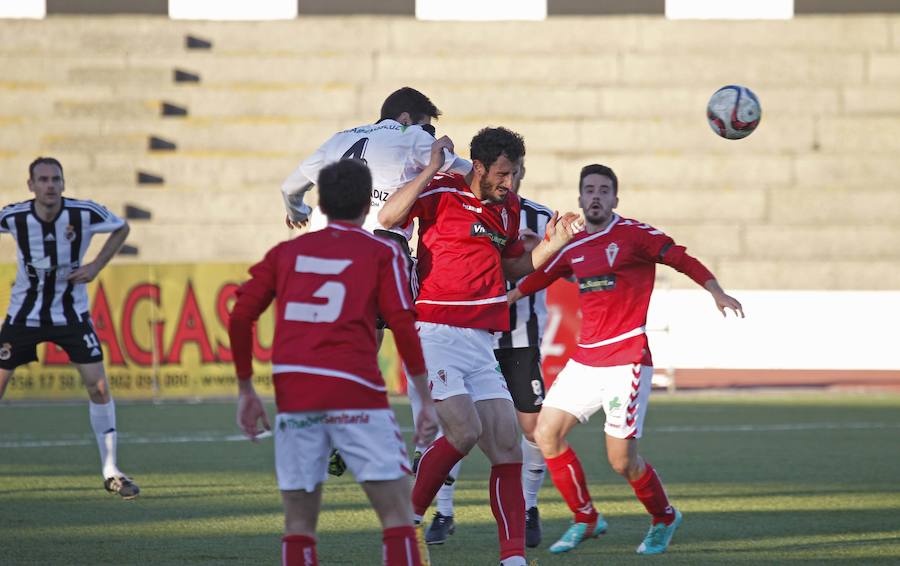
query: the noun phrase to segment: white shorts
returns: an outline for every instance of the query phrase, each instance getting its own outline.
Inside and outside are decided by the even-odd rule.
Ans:
[[[592,415],[602,408],[606,416],[605,433],[616,438],[640,438],[650,395],[653,371],[652,366],[635,365],[603,367],[588,366],[569,360],[550,388],[542,406],[556,408],[572,414],[582,423],[586,423]]]
[[[405,444],[392,409],[348,409],[343,410],[279,413],[276,417],[274,435],[276,472],[279,488],[284,491],[302,490],[311,492],[327,478],[328,461],[332,448],[337,448],[357,482],[393,480],[411,474]]]
[[[505,399],[512,401],[507,385],[493,351],[493,343],[491,335],[487,330],[464,328],[426,322],[418,322],[417,327],[428,371],[429,385],[433,399],[438,401],[459,395],[469,395],[473,402],[490,399]]]

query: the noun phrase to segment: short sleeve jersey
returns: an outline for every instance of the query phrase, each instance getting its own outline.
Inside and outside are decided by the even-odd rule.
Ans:
[[[90,200],[63,198],[60,211],[52,221],[45,222],[36,215],[34,199],[4,207],[0,213],[0,233],[10,233],[16,242],[18,266],[7,315],[12,323],[30,326],[62,326],[76,324],[81,321],[89,310],[86,285],[73,283],[67,280],[69,274],[82,265],[84,256],[95,234],[113,232],[125,225],[125,221],[100,204]]]
[[[405,258],[398,245],[349,224],[333,222],[324,229],[282,243],[270,250],[262,261],[250,268],[251,278],[237,291],[240,298],[247,297],[259,313],[277,296],[272,365],[277,407],[282,412],[317,410],[388,407],[385,385],[378,364],[374,321],[378,312],[389,321],[397,311],[414,311],[406,277]]]
[[[577,351],[571,358],[580,363],[593,366],[610,366],[637,363],[653,365],[645,330],[649,303],[655,280],[656,263],[665,263],[664,254],[675,243],[670,237],[649,225],[615,215],[610,225],[602,231],[593,234],[581,233],[546,264],[520,283],[519,290],[526,294],[547,286],[554,280],[574,275],[578,282],[582,324]]]
[[[430,162],[431,148],[436,139],[419,125],[405,126],[394,120],[386,119],[374,124],[365,125],[345,130],[334,135],[299,166],[297,171],[286,183],[299,176],[310,182],[316,183],[321,169],[331,163],[347,158],[357,159],[365,162],[371,171],[373,185],[370,210],[362,227],[369,231],[382,228],[377,218],[379,211],[389,196],[419,174]],[[445,150],[445,161],[441,171],[455,170],[465,175],[471,167],[470,163]],[[326,226],[327,220],[320,210],[316,209],[312,214],[310,229],[316,230]],[[411,236],[411,230],[400,231],[408,240]]]
[[[506,299],[506,283],[500,259],[520,257],[525,251],[519,238],[520,206],[518,197],[510,192],[502,203],[491,203],[478,199],[461,175],[437,175],[418,198],[408,217],[408,223],[414,218],[419,218],[418,271],[420,290],[416,303],[420,321],[496,331],[507,331],[511,327]]]

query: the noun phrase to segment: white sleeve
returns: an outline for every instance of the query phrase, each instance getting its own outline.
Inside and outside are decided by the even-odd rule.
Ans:
[[[307,219],[312,209],[303,202],[304,195],[315,185],[319,172],[326,163],[326,148],[331,140],[321,146],[308,158],[299,165],[285,180],[282,184],[281,189],[287,212],[293,221],[301,221]]]
[[[84,201],[89,211],[89,223],[88,228],[91,233],[106,233],[113,232],[125,225],[125,221],[121,218],[110,211],[105,207],[91,200]]]
[[[431,148],[435,140],[430,134],[422,131],[417,137],[413,146],[413,161],[416,165],[416,169],[420,171],[426,167],[430,163],[431,157]],[[464,175],[469,173],[472,168],[471,162],[445,149],[444,152],[444,163],[440,171],[446,173],[452,172]]]

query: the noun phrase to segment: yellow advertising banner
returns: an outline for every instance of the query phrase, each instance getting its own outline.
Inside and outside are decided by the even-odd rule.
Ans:
[[[247,277],[248,264],[211,264],[165,264],[108,266],[88,287],[91,311],[97,336],[103,348],[105,365],[114,397],[122,399],[201,399],[236,396],[236,381],[227,331],[228,317],[238,287]],[[38,349],[39,361],[18,368],[8,386],[5,399],[80,399],[86,396],[78,373],[70,364],[66,353],[49,342]],[[259,320],[254,338],[254,384],[261,395],[272,395],[271,351],[274,323],[271,306]],[[386,334],[379,361],[390,391],[399,391],[399,362],[390,332]],[[0,265],[0,304],[7,307],[16,265]]]

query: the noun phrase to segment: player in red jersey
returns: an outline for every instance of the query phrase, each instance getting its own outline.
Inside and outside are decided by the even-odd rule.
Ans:
[[[356,160],[344,160],[325,167],[319,175],[320,207],[330,220],[326,228],[277,245],[250,269],[251,279],[240,287],[228,327],[239,381],[238,424],[251,440],[270,426],[262,403],[252,387],[252,326],[273,299],[277,299],[272,365],[277,411],[274,434],[276,471],[285,509],[285,535],[283,539],[283,565],[316,565],[315,528],[321,504],[322,483],[327,477],[328,456],[332,448],[339,448],[349,469],[367,494],[383,526],[383,559],[385,565],[421,566],[410,503],[409,464],[403,439],[389,404],[376,356],[375,318],[378,313],[389,322],[397,338],[398,348],[421,397],[421,409],[416,421],[416,441],[433,440],[437,426],[434,404],[426,386],[426,369],[415,327],[415,316],[402,252],[397,244],[377,237],[360,228],[370,206],[371,176],[367,167]]]
[[[419,219],[419,279],[422,285],[416,302],[419,319],[417,326],[428,366],[429,381],[444,435],[426,449],[420,460],[412,495],[415,518],[418,525],[417,536],[423,538],[421,519],[452,467],[477,444],[491,461],[490,502],[498,527],[502,565],[524,565],[524,504],[521,479],[521,458],[514,406],[493,352],[492,330],[509,330],[510,319],[506,298],[506,278],[514,280],[530,272],[570,241],[578,227],[575,215],[554,216],[548,224],[546,239],[526,254],[519,236],[519,200],[510,187],[525,149],[521,136],[503,128],[485,128],[471,142],[472,173],[468,176],[441,175],[428,182],[442,165],[443,154],[432,154],[432,162],[416,179],[393,195],[379,212],[379,221],[386,226],[408,225],[414,217]]]
[[[554,554],[571,550],[586,538],[596,536],[606,531],[606,523],[593,505],[580,461],[565,439],[570,430],[602,408],[606,416],[605,432],[608,460],[615,471],[627,479],[653,519],[649,532],[636,551],[641,554],[657,554],[665,551],[683,516],[671,505],[655,469],[637,452],[651,387],[652,361],[645,331],[647,312],[654,284],[656,263],[664,263],[683,273],[710,292],[718,309],[725,315],[727,308],[743,318],[742,304],[724,292],[711,272],[669,237],[645,223],[621,218],[613,212],[618,204],[616,174],[604,165],[588,165],[581,170],[579,200],[587,227],[552,260],[521,282],[509,295],[510,302],[543,289],[559,278],[575,276],[579,284],[582,324],[577,350],[550,388],[538,418],[535,437],[545,457],[551,476],[576,518],[562,538],[549,548]]]

